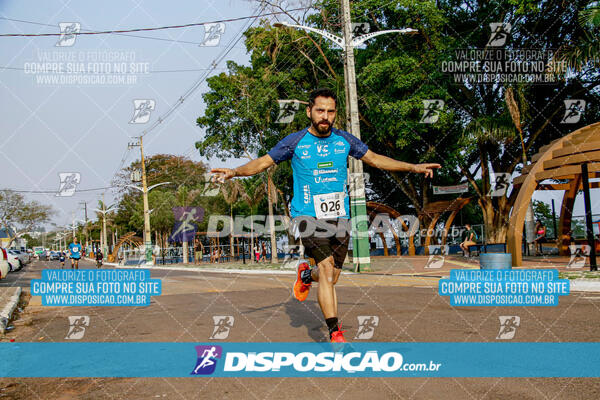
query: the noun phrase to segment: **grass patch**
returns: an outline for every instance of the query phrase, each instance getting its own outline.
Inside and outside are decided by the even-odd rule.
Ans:
[[[195,264],[168,264],[163,266],[166,267],[176,267],[191,268],[214,269],[229,269],[236,270],[234,269],[245,270],[293,270],[289,268],[283,268],[283,263],[272,264],[270,263],[255,263],[249,262],[245,263],[239,262],[233,263],[217,263]],[[156,267],[163,267],[162,265],[156,265]]]
[[[572,271],[564,272],[566,271],[563,271],[559,272],[559,278],[564,279],[600,279],[600,272],[596,271]]]

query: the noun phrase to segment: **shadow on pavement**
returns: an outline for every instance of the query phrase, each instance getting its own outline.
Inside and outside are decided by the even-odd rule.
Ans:
[[[297,328],[300,327],[305,327],[309,336],[316,342],[320,342],[325,341],[326,338],[321,329],[324,325],[324,323],[321,311],[317,301],[306,300],[300,304],[295,298],[291,298],[284,304],[286,313],[290,319],[290,326]]]

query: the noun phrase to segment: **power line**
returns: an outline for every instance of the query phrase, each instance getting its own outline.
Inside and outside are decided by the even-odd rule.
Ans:
[[[236,36],[230,40],[228,44],[221,54],[211,63],[211,68],[206,71],[184,94],[180,96],[178,100],[171,107],[146,129],[145,128],[140,136],[144,136],[157,127],[177,109],[190,95],[194,93],[207,78],[212,71],[216,70],[217,65],[230,53],[243,37],[241,33],[250,27],[260,15],[270,15],[274,13],[268,14],[259,14],[253,18],[255,20],[249,20],[244,27],[242,27]]]
[[[223,71],[228,69],[226,68],[202,68],[198,69],[185,69],[163,70],[152,70],[148,72],[151,73],[168,73],[189,72],[196,72],[212,70],[216,70]],[[0,66],[0,70],[4,69],[11,70],[24,71],[27,69],[19,67],[4,66]],[[98,73],[96,74],[100,74],[102,73]]]
[[[42,194],[55,194],[59,192],[59,190],[26,190],[8,189],[4,189],[2,190],[7,190],[18,193]],[[75,193],[76,192],[84,192],[97,191],[104,190],[112,188],[119,187],[120,186],[109,186],[105,187],[94,188],[84,189],[76,189]]]
[[[117,34],[134,32],[153,31],[171,29],[190,28],[188,27],[203,26],[209,24],[232,22],[243,20],[254,19],[262,17],[284,14],[288,12],[311,9],[309,7],[303,7],[284,11],[279,11],[268,13],[227,19],[204,22],[167,26],[147,28],[140,28],[121,30],[90,31],[80,32],[74,32],[69,34],[76,35],[88,35],[111,34]],[[8,34],[0,34],[0,37],[34,37],[61,36],[65,34],[61,33],[50,33],[34,34],[10,33]],[[9,18],[0,17],[2,19],[7,19]]]
[[[212,71],[216,69],[217,64],[231,52],[235,46],[243,36],[242,33],[250,27],[258,17],[253,20],[250,20],[239,30],[235,36],[237,38],[233,44],[234,39],[232,38],[221,53],[211,64],[211,68],[206,71],[194,84],[191,88],[187,90],[171,108],[164,114],[160,116],[156,122],[149,128],[142,132],[141,136],[143,136],[160,124],[164,120],[177,108],[178,108],[189,95],[193,93],[208,76]],[[123,167],[130,153],[130,147],[128,146],[124,153],[120,163],[113,175],[112,182],[114,182],[118,173]],[[264,10],[265,6],[260,9],[261,13]],[[259,10],[258,6],[255,10]]]
[[[198,45],[204,44],[200,42],[195,42],[189,41],[172,39],[157,37],[147,36],[128,34],[116,34],[114,35],[129,37],[145,39],[178,43]],[[4,17],[0,17],[2,19],[9,21],[29,24],[56,28],[56,25],[31,21],[9,18]],[[82,29],[82,31],[87,32],[94,32],[93,30],[87,29]],[[221,47],[219,46],[210,46],[213,47]]]

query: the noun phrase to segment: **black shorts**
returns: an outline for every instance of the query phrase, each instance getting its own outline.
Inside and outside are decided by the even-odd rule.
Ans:
[[[333,255],[335,268],[341,269],[347,255],[350,237],[350,231],[351,227],[349,219],[339,219],[317,220],[316,218],[308,216],[301,216],[294,218],[292,225],[292,233],[296,239],[300,239],[305,249],[305,254],[309,257],[313,258],[317,264],[329,257]]]

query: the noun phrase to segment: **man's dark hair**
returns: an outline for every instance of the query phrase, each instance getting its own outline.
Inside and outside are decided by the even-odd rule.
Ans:
[[[314,90],[310,93],[309,100],[309,108],[312,108],[314,106],[316,98],[319,97],[332,98],[335,102],[337,107],[337,99],[336,95],[331,89],[325,88],[319,88]]]

